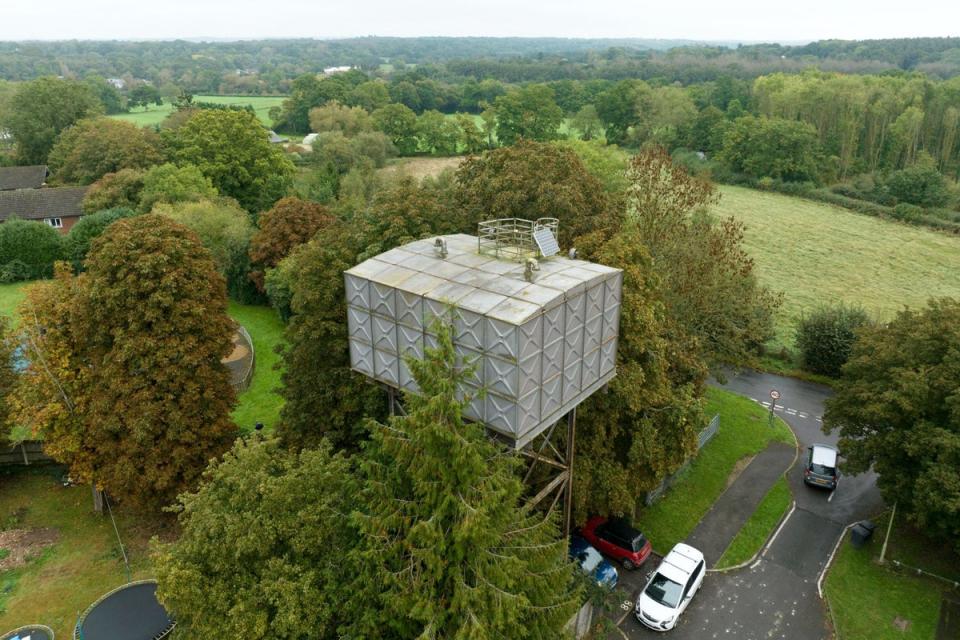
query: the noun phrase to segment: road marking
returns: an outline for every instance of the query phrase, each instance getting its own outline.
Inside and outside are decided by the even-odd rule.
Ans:
[[[832,491],[831,491],[830,495],[828,498],[828,503],[831,502],[836,493],[836,488]]]
[[[792,415],[797,415],[797,411],[793,409],[788,408],[785,410],[787,414]]]
[[[838,538],[834,547],[818,578],[817,584],[818,596],[823,599],[822,583],[825,576],[830,567],[835,556],[848,530],[856,524],[854,521],[845,527]]]
[[[774,542],[796,509],[796,502],[793,501],[789,512],[768,542],[761,555],[761,558],[765,556],[767,552]]]
[[[752,564],[750,565],[749,569],[752,570],[761,563],[762,559],[761,557],[758,557],[756,561]]]

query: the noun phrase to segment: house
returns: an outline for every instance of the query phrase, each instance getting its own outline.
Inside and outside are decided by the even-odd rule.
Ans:
[[[81,205],[84,196],[89,187],[59,187],[55,188],[33,188],[13,189],[0,191],[0,224],[11,218],[42,221],[59,230],[61,234],[66,234],[83,214]]]
[[[330,76],[349,71],[355,68],[352,66],[334,66],[330,67],[323,68],[323,75]]]
[[[48,174],[48,170],[46,165],[0,167],[0,191],[14,190],[19,189],[37,189],[43,186]]]

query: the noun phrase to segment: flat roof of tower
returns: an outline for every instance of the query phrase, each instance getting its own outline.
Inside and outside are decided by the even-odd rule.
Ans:
[[[442,258],[435,246],[436,237],[413,242],[380,254],[349,269],[345,273],[404,291],[447,303],[512,324],[519,324],[583,291],[594,281],[607,279],[621,270],[586,261],[557,256],[539,260],[539,271],[534,272],[533,283],[524,278],[525,263],[479,253],[478,237],[465,234],[438,236],[447,242],[447,256]]]

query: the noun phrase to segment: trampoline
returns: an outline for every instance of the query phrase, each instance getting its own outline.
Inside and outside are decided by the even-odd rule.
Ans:
[[[157,583],[153,581],[141,581],[128,584],[110,592],[91,605],[78,621],[74,631],[74,640],[161,640],[168,637],[174,628],[175,624],[156,598]]]
[[[0,635],[0,640],[54,640],[54,632],[48,627],[41,625],[27,625]]]

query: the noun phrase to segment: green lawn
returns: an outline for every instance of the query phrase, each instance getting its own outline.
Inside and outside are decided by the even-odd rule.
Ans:
[[[736,216],[746,224],[745,245],[755,260],[760,281],[785,294],[785,303],[777,322],[777,343],[793,348],[793,326],[801,314],[825,302],[845,301],[860,304],[881,319],[889,319],[904,305],[919,306],[932,296],[960,296],[960,239],[927,229],[873,218],[830,205],[778,194],[737,187],[721,186],[722,201],[713,209],[716,214]]]
[[[229,315],[246,328],[253,339],[256,357],[255,370],[250,386],[238,398],[238,404],[233,413],[234,420],[244,432],[252,430],[256,422],[262,422],[267,430],[272,430],[278,420],[283,401],[276,391],[280,386],[280,371],[275,368],[280,359],[275,349],[283,340],[284,324],[271,307],[242,305],[231,301],[229,308]]]
[[[0,316],[5,316],[9,318],[14,318],[16,307],[24,297],[24,287],[30,283],[18,282],[9,284],[0,284]]]
[[[272,96],[268,97],[260,96],[215,96],[211,95],[201,96],[194,96],[195,102],[210,102],[219,104],[238,105],[251,105],[254,109],[257,116],[266,127],[273,128],[273,123],[269,116],[270,107],[281,105],[285,98]],[[133,109],[128,113],[116,114],[111,117],[127,121],[142,126],[151,126],[161,123],[173,110],[173,104],[165,103],[161,106],[152,105],[146,109],[139,107]]]
[[[939,615],[942,586],[932,580],[895,572],[876,563],[884,537],[875,533],[869,542],[858,550],[845,539],[826,578],[824,589],[834,615],[840,639],[868,638],[872,640],[933,639]],[[894,626],[893,621],[897,616],[910,622],[905,633]],[[878,523],[878,531],[884,531],[884,520]]]
[[[46,624],[54,630],[57,638],[69,638],[78,615],[104,593],[126,582],[126,573],[110,519],[94,515],[89,486],[63,488],[53,476],[54,470],[48,467],[43,470],[17,470],[0,474],[0,529],[55,528],[60,540],[22,568],[0,573],[0,632],[31,623]],[[114,515],[131,564],[133,580],[151,576],[147,552],[147,540],[160,529],[157,523],[115,507]]]
[[[688,536],[726,487],[728,478],[739,460],[760,453],[773,439],[793,445],[795,441],[791,432],[784,422],[778,418],[773,429],[768,426],[768,412],[753,401],[719,389],[709,388],[707,394],[707,415],[720,414],[720,427],[716,436],[705,446],[679,479],[658,502],[638,513],[637,525],[651,541],[654,549],[663,553]]]
[[[792,495],[785,478],[781,478],[768,492],[744,526],[730,544],[716,564],[716,568],[725,568],[735,566],[746,562],[759,552],[773,531],[789,508],[792,500]]]

